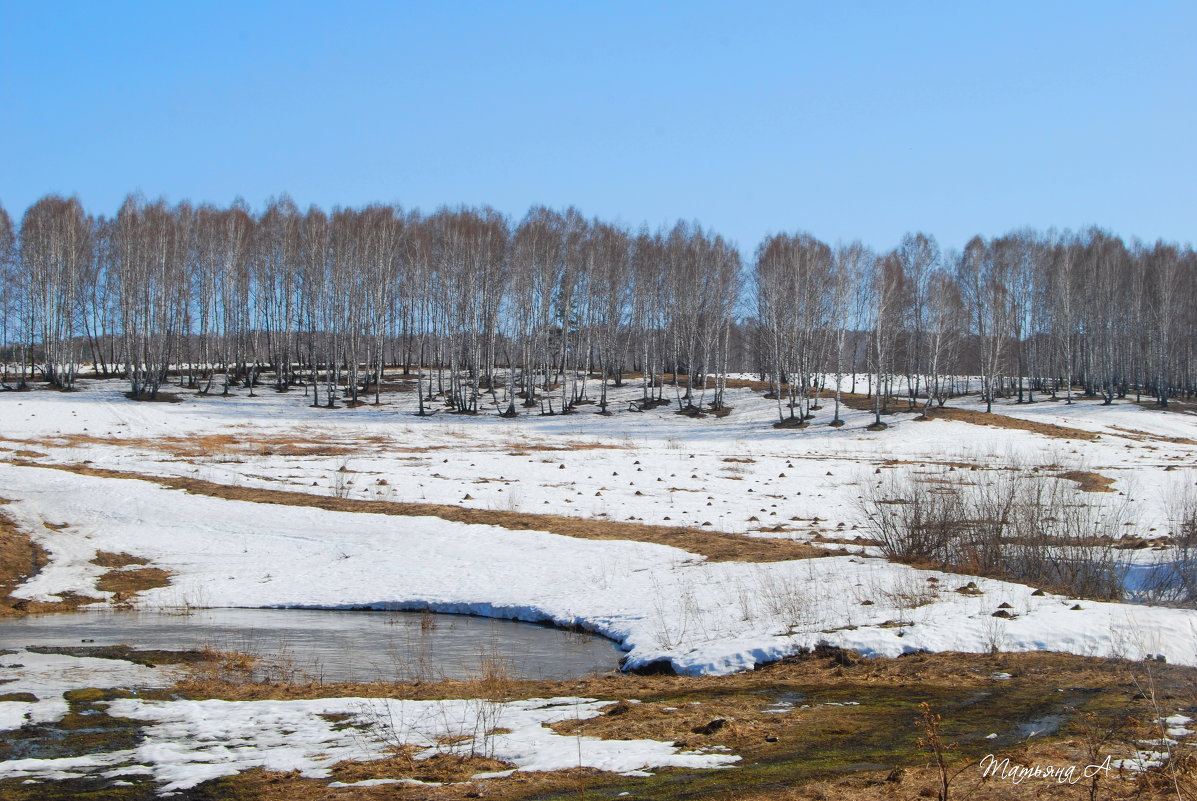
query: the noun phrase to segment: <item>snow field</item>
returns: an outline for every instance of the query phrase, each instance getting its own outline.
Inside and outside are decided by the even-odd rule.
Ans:
[[[13,501],[4,509],[49,552],[50,563],[15,594],[43,601],[69,591],[98,597],[96,552],[130,553],[172,572],[172,584],[139,596],[140,606],[419,608],[582,626],[619,642],[631,668],[664,662],[682,674],[728,674],[787,656],[823,642],[878,657],[926,651],[1053,650],[1136,659],[1160,653],[1173,663],[1197,665],[1197,612],[1033,595],[1033,587],[889,564],[861,545],[842,544],[843,556],[774,563],[711,562],[676,548],[630,541],[595,541],[422,517],[390,517],[192,496],[142,481],[94,477],[0,463],[0,496]],[[0,393],[0,456],[204,479],[229,485],[701,527],[773,537],[854,537],[860,486],[893,470],[932,474],[951,462],[984,470],[1010,463],[1093,470],[1114,479],[1114,491],[1095,500],[1133,503],[1136,534],[1165,535],[1168,498],[1197,479],[1197,419],[1120,404],[1002,406],[1002,414],[1099,433],[1099,440],[1051,438],[1025,431],[895,415],[884,432],[866,432],[871,414],[843,409],[844,429],[829,429],[830,402],[807,430],[773,430],[776,404],[748,390],[729,390],[730,417],[693,420],[662,410],[596,416],[592,406],[566,417],[410,417],[411,394],[387,396],[388,406],[330,411],[307,408],[299,392],[173,403],[129,403],[118,382],[96,382],[75,393]],[[59,760],[21,760],[0,764],[0,775],[56,778],[97,770],[115,776],[143,773],[175,789],[256,766],[322,776],[338,760],[380,758],[388,738],[432,749],[482,703],[331,699],[297,702],[151,702],[129,699],[111,702],[110,713],[145,721],[145,742],[137,750]],[[6,692],[33,691],[40,701],[0,703],[0,729],[56,719],[67,711],[60,693],[75,686],[159,686],[168,674],[107,661],[21,654],[0,661],[27,666]],[[535,699],[501,705],[504,733],[485,738],[495,757],[528,771],[578,766],[577,739],[555,736],[543,723],[599,713],[603,704],[585,699]],[[667,743],[586,741],[584,765],[623,772],[670,765],[714,768],[735,757],[681,752]],[[324,715],[349,715],[364,726],[335,727]],[[624,401],[641,391],[630,386],[614,393]],[[79,675],[58,688],[49,676]]]
[[[587,518],[704,527],[730,532],[807,539],[817,532],[832,536],[856,537],[858,485],[880,470],[926,470],[924,463],[967,463],[982,467],[1054,465],[1061,470],[1095,470],[1114,480],[1114,498],[1127,497],[1138,534],[1154,537],[1168,532],[1166,498],[1197,480],[1197,417],[1151,411],[1125,403],[1106,407],[1092,401],[1000,406],[1002,415],[1097,432],[1100,440],[1063,439],[948,420],[914,422],[910,413],[889,416],[887,432],[865,432],[871,413],[843,408],[844,429],[827,428],[832,413],[828,399],[807,430],[773,430],[777,404],[748,389],[729,390],[732,416],[691,420],[664,409],[629,413],[623,401],[640,395],[633,385],[614,391],[613,415],[604,418],[590,405],[569,416],[524,415],[514,420],[446,415],[415,419],[413,393],[391,393],[383,406],[333,410],[311,409],[300,392],[187,399],[181,403],[131,403],[124,398],[122,382],[95,382],[78,393],[8,393],[0,396],[0,447],[34,449],[57,461],[88,461],[96,467],[197,478],[224,484],[370,499],[439,503],[472,508],[554,513]],[[971,399],[956,399],[954,407],[980,409]],[[153,445],[162,438],[175,438],[170,446]]]
[[[141,481],[97,478],[35,468],[0,465],[0,483],[22,500],[7,508],[50,552],[50,563],[17,594],[42,601],[68,590],[96,595],[92,558],[99,550],[137,554],[175,574],[171,585],[141,595],[143,607],[202,606],[228,607],[423,608],[585,627],[621,643],[631,669],[663,661],[683,674],[724,674],[781,658],[823,641],[886,657],[912,651],[1060,650],[1094,656],[1164,654],[1172,662],[1197,664],[1196,612],[1085,601],[1075,610],[1066,598],[1032,595],[1034,587],[976,578],[977,595],[956,592],[971,578],[897,565],[873,557],[847,556],[769,563],[710,562],[675,548],[647,543],[585,540],[545,533],[457,523],[429,517],[394,517],[232,501],[186,494]],[[1013,619],[991,617],[1006,602]],[[68,526],[53,532],[44,522]]]

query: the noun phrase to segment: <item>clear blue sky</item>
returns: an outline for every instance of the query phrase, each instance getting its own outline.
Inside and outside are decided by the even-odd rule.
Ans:
[[[1021,226],[1104,226],[1124,235],[1193,242],[1197,209],[1197,2],[874,2],[680,3],[544,2],[40,2],[0,0],[0,201],[15,217],[45,192],[74,193],[95,213],[113,214],[126,192],[227,204],[240,194],[254,207],[285,190],[302,206],[394,201],[428,210],[443,204],[489,204],[518,219],[531,204],[576,205],[585,213],[634,225],[693,218],[735,240],[748,256],[766,232],[804,229],[826,240],[859,238],[879,248],[893,246],[906,230],[927,230],[949,247]]]

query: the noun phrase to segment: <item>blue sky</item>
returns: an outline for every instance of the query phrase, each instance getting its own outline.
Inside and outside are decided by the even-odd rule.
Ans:
[[[995,235],[1020,226],[1073,228],[1096,224],[1127,236],[1193,241],[1197,207],[1197,47],[1197,2],[1013,2],[655,3],[469,2],[0,2],[0,201],[15,217],[45,192],[76,194],[95,213],[113,214],[127,192],[225,204],[242,195],[254,208],[278,192],[326,207],[384,201],[430,210],[442,204],[488,204],[518,219],[535,202],[636,225],[694,219],[735,240],[748,255],[768,232],[804,230],[829,241],[858,238],[878,248],[892,247],[907,230],[932,232],[946,247],[959,247],[973,234]]]

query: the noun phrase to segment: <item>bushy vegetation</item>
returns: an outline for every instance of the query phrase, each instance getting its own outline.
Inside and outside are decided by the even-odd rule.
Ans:
[[[924,472],[897,472],[865,487],[860,508],[869,532],[889,558],[911,564],[1016,581],[1073,596],[1100,599],[1122,599],[1126,590],[1127,563],[1116,541],[1127,534],[1125,504],[1096,502],[1060,479],[1010,465],[996,469],[960,470],[948,467]]]

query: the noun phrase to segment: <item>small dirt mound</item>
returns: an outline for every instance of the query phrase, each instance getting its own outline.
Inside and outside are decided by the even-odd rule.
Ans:
[[[1081,491],[1090,492],[1113,492],[1112,485],[1115,480],[1091,471],[1073,470],[1055,474],[1057,478],[1070,480],[1076,483]]]

